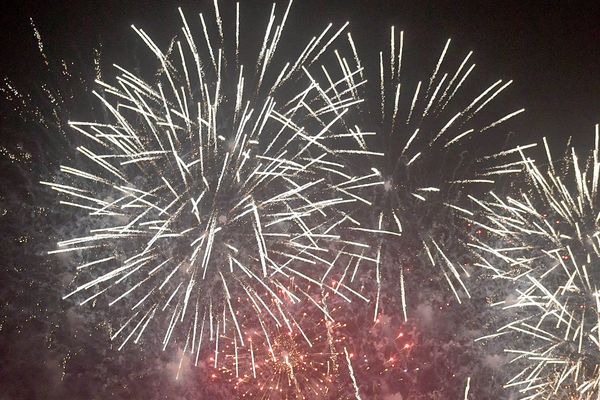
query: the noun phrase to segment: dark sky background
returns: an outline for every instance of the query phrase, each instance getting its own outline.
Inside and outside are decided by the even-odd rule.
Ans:
[[[389,25],[405,30],[406,56],[430,57],[427,68],[434,64],[447,38],[452,38],[454,51],[461,55],[473,49],[479,76],[487,83],[502,79],[515,81],[507,95],[508,109],[526,108],[527,112],[511,125],[523,143],[547,136],[562,144],[567,136],[575,136],[577,144],[589,145],[595,124],[600,122],[600,5],[596,2],[521,1],[437,2],[418,1],[296,0],[286,27],[287,45],[306,42],[307,35],[319,32],[327,22],[350,22],[350,29],[363,58],[375,59],[375,53],[389,38]],[[89,399],[94,388],[99,387],[118,398],[131,398],[130,393],[168,393],[171,388],[162,377],[172,376],[178,361],[167,354],[140,354],[133,351],[127,359],[104,349],[103,338],[89,332],[89,325],[71,307],[58,300],[64,292],[60,263],[40,256],[47,247],[49,224],[45,219],[46,213],[36,208],[37,202],[56,201],[55,197],[34,198],[29,188],[38,186],[36,181],[21,183],[22,177],[39,168],[24,162],[9,174],[13,162],[2,153],[0,159],[0,252],[3,263],[0,269],[0,399]],[[162,38],[165,44],[181,25],[176,7],[181,5],[188,17],[202,10],[212,11],[212,1],[126,1],[107,0],[82,2],[60,1],[10,1],[3,4],[0,16],[0,78],[8,77],[20,87],[31,88],[39,81],[42,62],[29,20],[33,19],[41,34],[50,59],[82,60],[81,70],[90,68],[90,49],[102,43],[103,60],[118,62],[136,57],[137,52],[147,51],[130,28],[131,23],[143,28],[154,38]],[[243,1],[243,23],[255,22],[262,33],[268,17],[271,1]],[[13,152],[15,143],[33,143],[7,126],[0,126],[0,144]],[[443,321],[449,338],[463,321],[457,318],[457,322]],[[65,357],[74,360],[69,374],[63,375]],[[462,344],[448,344],[454,354],[461,354]],[[85,380],[105,378],[106,382],[82,385]],[[3,108],[1,124],[13,123]],[[430,309],[424,309],[420,314],[433,319]],[[49,272],[58,274],[51,282],[46,282]],[[464,381],[461,377],[455,388],[461,392]],[[220,0],[222,10],[232,3]],[[35,313],[49,317],[28,318]],[[12,392],[2,390],[9,382]],[[50,335],[58,344],[46,342]],[[148,366],[156,365],[155,371],[148,372]],[[421,350],[431,356],[435,350]],[[58,319],[65,327],[54,325]]]
[[[520,134],[535,138],[541,136],[578,136],[593,132],[593,126],[600,118],[600,5],[594,1],[461,1],[379,1],[335,0],[325,1],[304,0],[295,2],[287,33],[292,39],[296,28],[299,32],[320,26],[326,21],[341,22],[348,20],[360,48],[368,49],[373,42],[387,40],[390,24],[405,30],[407,44],[418,45],[420,49],[429,45],[432,57],[437,57],[444,40],[451,37],[457,50],[474,50],[478,68],[494,78],[512,79],[516,82],[510,92],[529,112]],[[42,33],[48,47],[75,53],[102,41],[106,55],[122,53],[131,41],[122,39],[133,36],[129,26],[133,23],[156,36],[172,31],[172,24],[178,23],[177,5],[191,14],[213,2],[195,1],[165,2],[161,1],[108,1],[81,2],[62,1],[40,2],[9,2],[4,4],[0,19],[2,33],[0,70],[3,75],[33,78],[32,73],[39,60],[28,19],[32,17]],[[245,5],[246,16],[252,13],[250,3],[256,7],[255,17],[266,21],[271,2],[253,0]]]

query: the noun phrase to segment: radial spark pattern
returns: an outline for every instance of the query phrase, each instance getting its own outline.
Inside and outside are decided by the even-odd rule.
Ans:
[[[510,322],[498,328],[497,332],[482,339],[506,340],[507,352],[516,355],[512,363],[518,370],[506,386],[518,388],[524,399],[596,399],[600,394],[600,307],[598,286],[600,282],[599,266],[600,260],[599,222],[600,202],[598,195],[600,171],[597,125],[594,149],[589,156],[581,160],[572,147],[564,158],[554,161],[549,147],[544,138],[547,161],[537,162],[524,154],[521,163],[523,167],[519,177],[526,186],[508,195],[491,194],[484,200],[474,199],[475,208],[469,219],[480,228],[481,233],[471,245],[481,256],[480,266],[492,272],[497,279],[510,281],[512,288],[496,306],[502,307]]]
[[[405,45],[404,34],[392,28],[389,49],[379,52],[378,62],[377,79],[370,78],[369,82],[376,82],[379,101],[378,109],[368,108],[376,103],[365,104],[363,109],[373,115],[367,128],[378,133],[374,138],[368,137],[365,142],[373,152],[372,164],[384,185],[374,185],[368,199],[372,202],[366,224],[351,228],[366,234],[376,234],[379,245],[375,259],[377,282],[394,279],[396,291],[401,294],[401,307],[406,320],[408,308],[405,289],[407,280],[420,280],[438,276],[449,285],[459,303],[463,294],[470,295],[461,277],[468,275],[460,262],[446,253],[460,242],[455,236],[454,214],[462,199],[467,185],[493,184],[495,175],[503,172],[503,168],[491,168],[482,160],[498,158],[503,142],[503,136],[488,139],[500,125],[521,113],[523,109],[508,112],[498,105],[498,98],[511,83],[500,79],[482,90],[472,77],[475,65],[472,61],[472,51],[462,58],[450,55],[450,40],[447,41],[436,63],[425,72],[419,64],[404,60]],[[374,320],[380,308],[381,285],[377,286]],[[423,268],[406,268],[416,264],[431,264],[433,270],[425,272]],[[490,154],[480,154],[481,143],[485,140]],[[407,254],[419,254],[418,259],[407,257]],[[401,246],[404,254],[396,252]],[[497,145],[495,153],[492,143]]]
[[[158,325],[162,330],[163,347],[180,338],[180,347],[199,356],[204,335],[218,348],[220,332],[232,330],[241,346],[247,345],[238,316],[246,316],[249,309],[290,325],[285,303],[299,301],[303,294],[289,292],[287,282],[291,278],[328,288],[321,280],[336,258],[332,246],[341,240],[336,231],[345,221],[342,205],[363,199],[351,193],[373,177],[372,173],[365,179],[349,175],[338,155],[348,152],[362,153],[351,146],[361,141],[363,133],[345,128],[344,114],[360,101],[355,96],[359,73],[334,56],[334,69],[326,67],[327,48],[338,38],[346,26],[334,31],[330,25],[307,45],[292,62],[281,62],[276,53],[291,3],[280,18],[273,7],[262,43],[250,57],[243,55],[254,46],[242,42],[238,4],[234,24],[228,29],[223,23],[215,1],[215,23],[209,24],[200,13],[201,34],[195,35],[182,12],[182,33],[163,51],[142,29],[133,28],[152,52],[158,71],[151,80],[117,65],[119,74],[113,83],[97,81],[103,91],[95,93],[108,116],[100,122],[70,122],[71,127],[83,136],[75,166],[61,166],[62,177],[55,182],[42,182],[61,194],[62,204],[87,213],[78,224],[82,229],[49,253],[67,253],[78,263],[75,289],[65,296],[82,295],[81,305],[104,297],[117,315],[130,314],[112,336],[120,349],[128,342],[139,342],[148,326]],[[320,63],[320,74],[308,72],[314,63]],[[326,85],[319,85],[317,76],[325,76]],[[333,288],[340,295],[345,286]]]

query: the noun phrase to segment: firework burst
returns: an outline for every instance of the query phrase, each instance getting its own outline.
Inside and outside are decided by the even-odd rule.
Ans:
[[[222,338],[229,341],[222,349],[222,356],[225,360],[221,371],[234,385],[239,398],[278,399],[313,399],[334,398],[336,390],[335,384],[343,359],[343,352],[341,346],[345,340],[343,325],[335,320],[340,307],[331,305],[330,295],[326,294],[289,306],[292,323],[290,326],[261,320],[243,330],[249,344],[245,349],[240,349],[236,338]]]
[[[335,31],[330,24],[318,37],[314,37],[293,62],[281,62],[276,53],[291,4],[279,18],[273,6],[262,42],[250,58],[243,54],[253,46],[244,44],[237,4],[233,29],[226,29],[216,1],[212,25],[200,13],[201,35],[194,35],[182,11],[182,34],[163,51],[143,30],[132,27],[154,56],[158,71],[150,80],[119,65],[115,83],[96,81],[102,91],[94,92],[109,117],[101,122],[70,122],[70,126],[82,136],[76,166],[61,166],[61,180],[43,183],[60,194],[62,204],[85,213],[73,238],[58,242],[58,248],[48,253],[72,255],[78,264],[74,289],[64,297],[81,296],[81,305],[104,298],[117,315],[128,314],[124,322],[111,334],[120,349],[129,342],[139,342],[150,324],[161,326],[163,349],[175,341],[198,360],[201,345],[207,336],[218,352],[220,334],[229,330],[234,333],[240,346],[247,346],[240,319],[250,310],[291,326],[286,304],[300,301],[304,293],[292,293],[287,282],[293,278],[328,289],[321,278],[337,258],[331,248],[342,239],[336,233],[347,219],[340,215],[344,204],[364,200],[351,192],[371,180],[349,175],[339,157],[343,153],[367,154],[351,145],[362,141],[363,132],[346,128],[343,115],[360,101],[355,95],[360,69],[351,69],[337,51],[333,70],[323,65],[329,46],[336,41],[347,25]],[[318,62],[326,84],[319,85],[317,75],[308,70]],[[343,296],[345,285],[330,288]]]
[[[408,252],[423,255],[424,262],[437,268],[435,275],[443,276],[459,302],[468,291],[462,279],[467,273],[461,264],[448,255],[445,248],[455,242],[454,231],[454,215],[466,186],[494,183],[494,175],[504,173],[503,167],[490,168],[476,160],[484,157],[477,147],[501,125],[521,113],[523,109],[508,112],[492,107],[511,82],[499,80],[482,90],[471,81],[475,65],[472,61],[472,51],[462,58],[449,55],[451,41],[447,41],[431,72],[423,74],[422,69],[404,61],[405,44],[404,34],[392,27],[388,50],[379,52],[377,89],[379,100],[377,109],[362,107],[371,115],[368,129],[378,133],[374,138],[366,138],[364,145],[375,151],[372,160],[373,170],[383,183],[372,187],[367,197],[372,204],[369,215],[365,217],[369,222],[353,229],[367,235],[374,234],[377,252],[373,259],[376,265],[376,281],[394,280],[395,291],[401,294],[401,307],[406,321],[407,307],[405,284],[409,274],[415,276],[417,268],[409,267],[422,261],[412,260],[400,261]],[[376,297],[374,319],[380,310],[381,284],[379,284]],[[402,242],[403,255],[392,252]],[[418,279],[431,279],[432,273],[426,272]],[[496,159],[496,155],[488,155],[489,159]],[[417,81],[414,76],[424,76]]]
[[[565,157],[555,162],[545,138],[544,145],[547,161],[537,162],[527,155],[522,153],[520,178],[523,185],[510,195],[497,195],[492,193],[484,200],[472,198],[475,206],[468,219],[483,231],[470,245],[482,257],[479,265],[492,273],[496,279],[507,280],[513,288],[504,299],[494,304],[505,310],[511,321],[498,328],[496,333],[481,339],[511,340],[506,351],[516,356],[511,363],[519,370],[505,386],[518,388],[524,399],[596,399],[600,394],[600,302],[598,264],[600,260],[599,224],[600,206],[598,192],[600,175],[599,150],[599,131],[596,125],[595,146],[589,156],[581,160],[572,147]]]

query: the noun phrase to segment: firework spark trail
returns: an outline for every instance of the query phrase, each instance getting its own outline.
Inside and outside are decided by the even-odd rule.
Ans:
[[[356,400],[361,400],[359,389],[354,373],[350,357],[346,348],[344,348],[344,352],[345,354],[348,367],[350,376],[353,384],[354,390],[354,392]]]
[[[468,376],[465,388],[464,396],[464,400],[468,400],[470,388],[470,384],[471,378],[469,377]]]
[[[354,176],[345,170],[341,154],[371,154],[367,150],[354,147],[367,133],[346,128],[343,115],[362,100],[355,97],[360,68],[349,67],[348,61],[335,53],[338,63],[333,69],[323,60],[347,25],[332,33],[330,25],[307,45],[295,62],[276,69],[276,51],[289,10],[289,5],[278,23],[274,6],[256,62],[255,75],[244,68],[240,32],[239,5],[236,9],[235,50],[227,47],[227,33],[215,1],[215,20],[219,36],[215,40],[210,33],[211,27],[200,13],[203,34],[195,37],[181,9],[183,41],[176,40],[165,52],[141,29],[132,28],[154,55],[158,64],[158,82],[154,84],[118,65],[116,83],[96,82],[102,90],[94,92],[113,122],[69,122],[87,143],[77,147],[86,169],[61,166],[62,182],[42,182],[65,198],[61,203],[87,212],[94,228],[82,236],[58,242],[58,248],[48,253],[71,253],[81,262],[77,269],[81,283],[64,298],[84,294],[82,305],[104,294],[111,298],[108,306],[134,312],[112,337],[122,347],[132,339],[137,344],[151,321],[166,328],[162,348],[179,341],[198,360],[204,335],[214,344],[215,366],[219,352],[219,336],[232,330],[237,346],[246,347],[240,318],[249,308],[282,327],[296,324],[285,308],[285,302],[297,303],[304,294],[289,292],[286,282],[292,277],[322,287],[348,299],[357,293],[341,282],[334,288],[323,283],[322,274],[337,259],[330,247],[342,239],[335,231],[352,219],[344,217],[342,205],[367,201],[355,192],[378,183],[376,175]],[[318,61],[328,80],[324,85],[309,68]],[[236,61],[229,62],[230,52]]]
[[[547,162],[536,162],[522,150],[519,177],[522,183],[513,193],[501,196],[491,192],[486,200],[473,198],[474,207],[465,218],[482,230],[482,235],[474,237],[470,245],[480,257],[479,266],[491,272],[496,278],[510,282],[515,294],[494,304],[510,314],[510,321],[497,329],[496,333],[478,339],[511,340],[506,352],[516,355],[512,363],[517,371],[505,386],[518,389],[524,399],[597,399],[600,393],[600,307],[597,264],[600,260],[598,183],[600,178],[599,145],[599,128],[597,124],[594,148],[587,158],[581,159],[572,147],[564,158],[553,160],[547,140],[543,140]]]
[[[432,222],[424,222],[427,216],[436,221],[446,214],[449,225],[458,207],[457,202],[465,185],[493,183],[495,176],[508,173],[508,167],[500,166],[498,162],[505,154],[498,153],[481,160],[494,160],[495,166],[490,168],[483,163],[472,166],[473,157],[465,157],[463,153],[473,149],[473,143],[491,130],[519,115],[524,109],[508,112],[493,109],[494,102],[512,83],[499,80],[473,96],[467,92],[472,89],[469,80],[475,67],[471,60],[471,51],[453,67],[454,58],[449,57],[451,41],[447,41],[431,73],[419,82],[406,81],[411,72],[403,58],[405,34],[391,27],[389,50],[379,52],[377,67],[377,88],[379,99],[375,117],[368,117],[375,126],[368,129],[378,133],[372,143],[360,142],[365,150],[373,149],[372,170],[385,184],[375,186],[364,196],[371,204],[372,215],[363,218],[374,221],[349,228],[373,236],[386,248],[386,243],[398,243],[398,237],[414,237],[419,243],[417,252],[427,255],[425,259],[440,272],[460,303],[462,295],[470,296],[462,277],[468,276],[467,271],[447,254],[446,245],[436,232]],[[407,309],[403,287],[408,271],[387,271],[393,276],[384,278],[400,282],[402,309]],[[382,259],[377,262],[377,279],[381,282],[380,273],[388,270],[388,262]],[[509,154],[518,150],[510,149],[503,152]],[[349,38],[352,49],[355,43]],[[365,103],[363,109],[370,112]]]

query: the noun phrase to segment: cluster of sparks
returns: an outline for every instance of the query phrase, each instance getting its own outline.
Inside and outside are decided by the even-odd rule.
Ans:
[[[221,368],[224,375],[229,377],[229,381],[233,383],[241,398],[300,399],[326,398],[335,390],[333,385],[339,373],[341,357],[340,351],[344,341],[343,325],[333,318],[341,307],[328,307],[326,294],[318,303],[321,309],[317,308],[315,303],[298,304],[291,308],[299,326],[291,330],[275,326],[271,327],[262,325],[261,329],[270,330],[270,335],[256,334],[256,329],[250,328],[245,330],[250,345],[243,349],[239,348],[236,340],[223,347],[222,352],[227,361]]]
[[[543,141],[547,159],[541,164],[522,152],[520,175],[528,185],[511,195],[498,195],[491,193],[487,199],[473,199],[475,206],[468,218],[485,232],[485,236],[477,238],[471,245],[481,257],[480,266],[490,271],[496,279],[508,280],[513,283],[515,292],[494,305],[512,312],[510,322],[498,328],[497,332],[479,340],[509,338],[510,344],[505,351],[516,356],[511,361],[521,368],[505,386],[518,388],[524,399],[597,399],[600,394],[600,301],[598,265],[600,261],[600,234],[599,229],[600,205],[598,194],[600,175],[599,148],[599,129],[596,125],[595,145],[590,155],[581,160],[573,148],[561,159],[554,161],[547,141]]]
[[[495,304],[520,316],[481,340],[516,335],[514,363],[522,367],[506,386],[516,387],[528,398],[564,398],[589,399],[600,397],[600,303],[595,266],[600,258],[598,183],[600,176],[598,127],[593,155],[582,166],[574,151],[558,165],[544,140],[549,165],[545,171],[523,152],[531,146],[511,148],[474,160],[464,154],[477,138],[521,113],[524,109],[498,114],[489,108],[512,82],[496,81],[474,97],[464,93],[475,66],[471,51],[453,66],[447,41],[432,71],[416,84],[405,78],[404,33],[391,29],[389,49],[380,52],[374,89],[379,93],[376,113],[366,100],[370,81],[346,24],[336,29],[330,24],[289,62],[277,53],[292,2],[280,18],[272,7],[263,40],[252,53],[244,38],[238,3],[233,26],[228,30],[215,0],[213,24],[200,13],[201,34],[195,34],[181,9],[182,31],[164,51],[141,29],[133,28],[155,58],[156,68],[150,78],[120,66],[113,83],[98,79],[95,93],[108,117],[99,122],[68,122],[77,134],[77,155],[85,167],[60,165],[61,179],[41,182],[60,194],[62,204],[84,213],[79,224],[83,233],[59,242],[49,254],[65,253],[77,263],[74,289],[63,297],[79,296],[80,305],[102,301],[123,320],[110,336],[120,350],[128,343],[143,343],[149,332],[161,332],[162,349],[175,345],[198,364],[209,353],[209,363],[230,381],[241,397],[284,399],[324,398],[331,395],[338,374],[348,374],[355,399],[362,397],[349,341],[335,315],[343,305],[328,300],[374,302],[374,324],[382,314],[382,295],[391,279],[404,321],[408,321],[407,270],[384,254],[408,236],[418,247],[406,247],[438,270],[459,303],[467,290],[466,269],[449,254],[434,227],[459,215],[487,233],[468,244],[483,268],[516,286],[516,299]],[[514,196],[471,197],[472,208],[457,202],[468,185],[494,184],[497,176],[515,173],[529,185]],[[484,162],[519,153],[520,161],[486,167]],[[467,400],[471,384],[469,377],[463,393]]]

